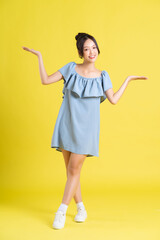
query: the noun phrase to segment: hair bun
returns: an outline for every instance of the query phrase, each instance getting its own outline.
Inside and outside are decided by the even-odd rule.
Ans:
[[[75,37],[76,41],[77,40],[82,37],[83,37],[88,35],[85,33],[78,33]]]

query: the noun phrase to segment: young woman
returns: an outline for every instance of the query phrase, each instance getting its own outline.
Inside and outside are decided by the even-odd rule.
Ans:
[[[67,180],[62,201],[57,211],[53,224],[53,228],[60,229],[64,227],[68,206],[73,196],[77,206],[78,213],[75,217],[75,222],[84,222],[87,216],[86,210],[82,201],[80,181],[80,172],[86,157],[99,156],[99,143],[100,121],[100,105],[107,97],[111,104],[117,104],[127,86],[130,81],[140,79],[145,80],[149,78],[142,76],[128,76],[123,83],[117,92],[114,93],[112,83],[108,73],[104,70],[100,71],[95,67],[95,63],[100,51],[97,43],[94,37],[85,33],[78,33],[75,38],[77,40],[76,44],[78,52],[80,58],[83,58],[83,64],[77,64],[74,62],[69,62],[53,74],[48,76],[44,67],[41,52],[25,47],[22,48],[38,56],[40,76],[42,84],[51,84],[63,79],[64,80],[63,99],[56,122],[51,143],[51,147],[62,153],[64,158],[66,168]]]

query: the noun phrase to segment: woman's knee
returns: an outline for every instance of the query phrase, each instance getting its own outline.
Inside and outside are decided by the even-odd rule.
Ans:
[[[68,165],[67,172],[67,176],[68,174],[74,176],[79,174],[80,172],[80,168],[73,166]]]

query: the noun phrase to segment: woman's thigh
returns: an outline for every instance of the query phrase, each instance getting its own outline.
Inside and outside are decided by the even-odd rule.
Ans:
[[[64,149],[62,149],[62,152],[65,163],[66,167],[66,169],[68,165],[71,152]]]

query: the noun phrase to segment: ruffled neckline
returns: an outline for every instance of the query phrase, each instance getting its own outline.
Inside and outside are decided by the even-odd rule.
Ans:
[[[84,79],[90,79],[88,80],[93,79],[98,79],[102,78],[102,75],[104,71],[105,70],[101,71],[101,76],[92,78],[86,77],[83,76],[78,73],[75,69],[75,68],[77,64],[74,62],[73,61],[74,64],[73,69],[74,73],[78,75],[80,77]]]
[[[63,95],[62,97],[63,99],[66,92],[66,90],[68,90],[74,93],[76,97],[82,98],[95,97],[100,98],[100,103],[102,103],[107,97],[105,93],[106,90],[112,87],[112,84],[110,80],[109,81],[109,76],[107,72],[104,69],[101,73],[101,76],[94,78],[88,78],[84,77],[77,73],[75,69],[76,63],[74,62],[70,62],[70,64],[66,72],[65,71],[64,86],[62,91]]]

